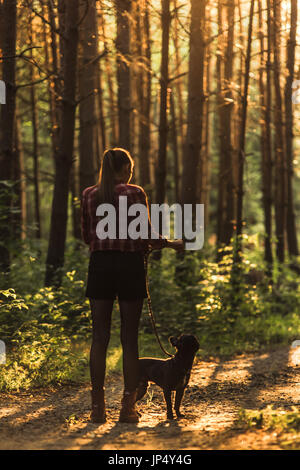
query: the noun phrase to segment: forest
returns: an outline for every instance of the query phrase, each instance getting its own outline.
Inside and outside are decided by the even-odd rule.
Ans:
[[[299,378],[300,310],[300,256],[299,252],[300,182],[300,17],[298,0],[0,0],[0,336],[6,355],[0,350],[0,400],[4,406],[0,448],[73,448],[134,449],[137,441],[140,449],[176,449],[261,448],[300,449]],[[87,389],[91,322],[89,302],[84,295],[90,254],[81,234],[81,197],[84,189],[97,183],[104,151],[110,148],[125,148],[135,161],[132,183],[144,187],[150,204],[204,204],[205,238],[203,249],[178,253],[167,250],[151,253],[148,263],[149,289],[158,332],[163,345],[169,350],[168,336],[185,332],[195,333],[200,344],[194,381],[186,392],[187,412],[198,426],[199,436],[192,427],[189,437],[167,434],[153,427],[150,444],[129,429],[125,443],[117,429],[107,438],[100,429],[88,440],[75,442],[72,433],[84,433],[88,406],[81,410],[79,396]],[[118,304],[114,306],[107,370],[112,399],[119,392],[122,363]],[[155,338],[145,300],[139,335],[140,356],[163,357]],[[205,413],[204,397],[217,407],[218,423],[210,429],[205,420],[193,414],[195,408]],[[160,395],[155,391],[147,397],[147,424],[151,427],[157,416],[151,416],[151,407],[159,411]],[[223,405],[236,397],[239,407],[228,412],[236,427],[226,429]],[[42,441],[38,441],[44,400],[49,409]],[[210,384],[203,380],[212,365],[218,370],[223,363],[223,378],[214,373]],[[17,435],[32,414],[35,420],[27,435]],[[64,438],[50,435],[53,424],[64,430]],[[253,374],[238,381],[234,367]],[[259,406],[252,387],[266,394]],[[203,425],[213,434],[199,443]],[[49,398],[52,392],[59,394],[61,405]],[[68,405],[64,393],[72,395],[74,409]],[[54,405],[63,418],[50,417]],[[18,423],[14,420],[22,406],[25,410]],[[299,359],[293,363],[291,357],[297,350]]]

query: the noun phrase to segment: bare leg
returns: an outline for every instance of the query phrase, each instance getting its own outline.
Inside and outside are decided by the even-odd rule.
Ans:
[[[137,389],[138,385],[138,328],[143,305],[143,299],[138,299],[136,300],[119,300],[121,320],[121,340],[123,351],[123,363],[124,385],[124,389],[129,392],[132,392]]]
[[[106,364],[106,357],[107,349],[110,337],[111,318],[114,300],[102,300],[90,299],[90,303],[92,316],[92,343],[90,353],[90,371],[92,386],[92,390],[99,390],[103,388],[104,384]]]

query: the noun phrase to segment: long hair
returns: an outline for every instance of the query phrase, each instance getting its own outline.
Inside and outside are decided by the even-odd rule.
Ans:
[[[115,180],[116,174],[120,172],[123,166],[130,164],[132,169],[134,165],[133,159],[128,151],[122,148],[115,148],[104,151],[103,157],[100,169],[98,183],[99,187],[99,191],[98,195],[99,203],[109,203],[113,204],[114,200],[114,196]]]

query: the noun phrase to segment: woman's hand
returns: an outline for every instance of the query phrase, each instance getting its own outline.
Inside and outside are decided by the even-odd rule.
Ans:
[[[167,247],[171,248],[178,252],[183,252],[184,250],[184,241],[180,239],[176,240],[168,240]]]

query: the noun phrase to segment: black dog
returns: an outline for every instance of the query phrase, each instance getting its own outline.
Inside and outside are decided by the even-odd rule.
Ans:
[[[171,392],[176,389],[175,404],[174,408],[178,418],[183,416],[180,412],[180,405],[183,397],[184,391],[189,381],[194,358],[196,353],[199,348],[199,343],[194,335],[183,334],[178,337],[170,337],[169,341],[177,350],[175,356],[169,359],[143,358],[139,359],[139,384],[137,394],[137,401],[141,399],[146,393],[148,386],[148,382],[153,382],[162,388],[167,407],[167,419],[173,419],[172,403]]]

